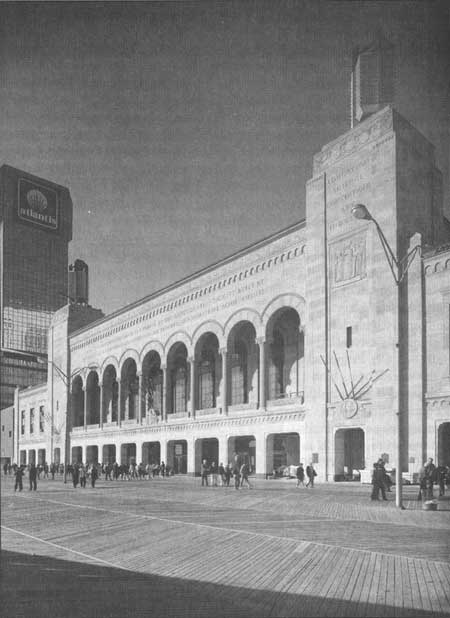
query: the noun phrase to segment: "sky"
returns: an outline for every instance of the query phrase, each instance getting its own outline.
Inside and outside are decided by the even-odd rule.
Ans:
[[[110,313],[304,218],[306,181],[312,176],[312,155],[350,128],[350,74],[353,47],[371,42],[380,31],[395,47],[395,107],[435,145],[437,163],[444,175],[445,212],[450,213],[449,185],[450,51],[449,2],[378,2],[252,0],[226,1],[207,0],[175,2],[0,2],[0,161],[69,187],[74,206],[73,239],[70,245],[70,259],[82,258],[89,264],[90,304]]]

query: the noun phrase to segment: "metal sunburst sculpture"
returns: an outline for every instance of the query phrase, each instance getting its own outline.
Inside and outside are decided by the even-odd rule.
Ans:
[[[331,368],[327,364],[322,355],[320,357],[327,371],[339,397],[342,402],[342,409],[345,416],[349,419],[356,414],[358,407],[358,401],[372,388],[373,384],[389,371],[389,368],[377,373],[377,370],[373,370],[368,376],[361,375],[355,383],[353,377],[348,350],[346,352],[348,371],[350,382],[347,386],[345,378],[335,351],[333,349],[333,354],[340,378],[342,386],[338,386],[332,374]]]

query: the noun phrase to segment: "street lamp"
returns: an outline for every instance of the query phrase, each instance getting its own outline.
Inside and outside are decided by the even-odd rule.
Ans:
[[[397,451],[396,474],[396,506],[401,509],[404,509],[402,502],[402,457],[403,451],[402,418],[401,408],[402,404],[401,389],[401,354],[404,348],[404,338],[402,326],[401,298],[402,283],[416,254],[420,251],[420,245],[415,246],[401,259],[397,258],[389,244],[380,226],[364,204],[357,204],[350,209],[352,214],[356,219],[370,221],[374,223],[389,266],[397,288],[397,320],[398,340],[397,344],[398,382],[398,388],[397,397],[398,401],[397,410]]]
[[[67,470],[69,463],[70,435],[71,409],[70,376],[69,378],[64,371],[53,361],[47,358],[46,361],[52,368],[52,373],[55,369],[66,388],[66,416],[64,438],[65,442],[64,451],[64,483],[67,483]],[[54,419],[53,400],[53,377],[52,380],[51,427],[51,451],[53,451]],[[45,363],[45,359],[38,359],[38,362]],[[53,459],[53,452],[51,452],[52,461]]]

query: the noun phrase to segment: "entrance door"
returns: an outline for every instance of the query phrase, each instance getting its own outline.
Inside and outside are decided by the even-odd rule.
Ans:
[[[450,422],[445,422],[440,425],[438,429],[438,465],[443,466],[450,466]]]
[[[347,429],[339,429],[335,435],[335,481],[352,480],[360,480],[356,473],[365,468],[364,436],[364,431],[360,428],[351,428]]]

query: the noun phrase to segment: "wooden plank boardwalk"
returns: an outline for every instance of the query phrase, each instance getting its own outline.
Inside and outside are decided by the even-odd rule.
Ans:
[[[318,486],[313,491],[298,489],[290,483],[256,482],[253,490],[236,491],[232,488],[201,488],[195,479],[175,478],[136,482],[99,483],[95,489],[74,489],[60,480],[40,482],[37,492],[13,493],[11,480],[2,478],[2,618],[22,616],[168,616],[254,617],[311,616],[450,616],[450,511],[444,501],[437,512],[418,511],[415,501],[411,509],[399,512],[392,503],[370,503],[367,489],[360,486]]]

